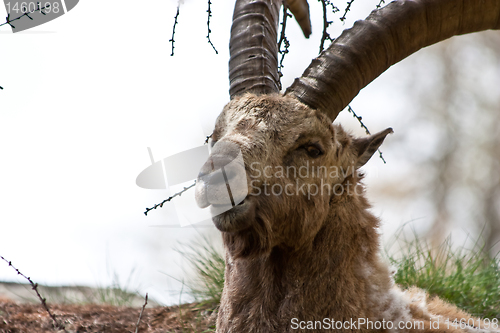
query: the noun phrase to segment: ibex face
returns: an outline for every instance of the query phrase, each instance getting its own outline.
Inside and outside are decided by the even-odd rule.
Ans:
[[[362,188],[356,181],[356,170],[366,163],[392,128],[364,139],[354,139],[338,125],[334,126],[325,114],[312,109],[299,102],[295,98],[277,95],[257,96],[248,94],[232,100],[218,117],[212,137],[213,147],[210,158],[201,170],[197,183],[196,196],[199,206],[215,208],[223,205],[229,186],[234,199],[232,209],[213,217],[213,221],[218,229],[231,235],[251,238],[250,243],[257,242],[263,250],[278,246],[298,247],[312,239],[322,226],[330,209],[330,203],[333,196],[346,196],[360,194]],[[246,176],[246,189],[230,186],[233,178]],[[240,152],[244,163],[231,163]],[[220,172],[221,167],[225,168],[225,177],[210,177]]]

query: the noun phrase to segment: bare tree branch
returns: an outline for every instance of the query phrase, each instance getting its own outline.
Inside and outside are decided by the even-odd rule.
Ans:
[[[349,112],[354,115],[352,116],[357,119],[361,126],[365,131],[365,132],[367,135],[371,135],[370,131],[369,130],[366,125],[362,122],[362,117],[357,115],[350,105],[348,105],[348,112]],[[384,158],[380,149],[376,150],[379,152],[379,156],[386,165],[386,162]]]
[[[327,31],[328,27],[332,24],[332,21],[328,21],[327,12],[326,0],[321,0],[323,13],[323,32],[321,40],[319,49],[319,53],[321,53],[324,49],[324,45],[326,40],[332,41],[331,37]]]
[[[186,188],[184,188],[184,190],[178,193],[177,193],[170,197],[164,200],[162,203],[158,204],[157,204],[151,208],[146,208],[146,210],[144,213],[147,217],[147,213],[151,210],[155,209],[158,207],[162,207],[164,203],[171,201],[174,197],[179,196],[180,196],[185,192],[196,184],[196,180],[193,184]],[[204,144],[208,144],[209,140],[212,136],[213,134],[208,135],[210,136],[206,136],[206,140],[205,140]]]
[[[37,9],[33,10],[34,11],[24,11],[25,10],[26,10],[26,7],[23,7],[23,8],[24,13],[25,14],[20,15],[20,16],[13,19],[10,19],[10,14],[9,12],[6,18],[6,22],[1,24],[0,23],[0,27],[8,24],[11,28],[15,29],[15,26],[14,26],[10,23],[20,19],[25,16],[32,20],[34,19],[29,16],[29,14],[30,14],[38,11],[44,15],[46,15],[47,14],[43,12],[43,10],[50,7],[50,4],[45,5],[44,7],[40,7],[40,2],[37,2]]]
[[[207,11],[208,15],[207,22],[207,26],[208,30],[207,35],[208,42],[212,47],[214,50],[217,55],[218,53],[210,38],[211,29],[210,28],[210,20],[212,16],[211,5],[211,0],[208,0],[208,7]]]
[[[381,8],[383,3],[384,4],[385,4],[385,0],[380,0],[379,4],[375,7],[378,9]]]
[[[283,6],[283,21],[281,22],[281,26],[282,26],[280,39],[278,43],[278,51],[281,55],[281,57],[278,68],[278,74],[280,78],[280,80],[283,75],[282,70],[283,66],[283,62],[286,54],[289,52],[289,48],[290,44],[285,34],[287,18],[293,16],[288,12],[288,8],[286,2],[287,1],[284,1]],[[281,46],[283,42],[284,46],[284,48],[282,51]],[[281,88],[281,81],[280,83],[280,90]]]
[[[175,38],[175,31],[178,21],[179,11],[179,7],[180,5],[177,6],[177,11],[175,17],[172,34],[172,38],[168,41],[172,43],[172,49],[171,56],[175,55],[174,54],[174,50],[175,46],[174,45],[175,41],[174,36]]]
[[[327,30],[329,26],[334,22],[332,21],[328,21],[328,17],[327,6],[331,6],[333,14],[339,11],[339,9],[329,0],[320,0],[322,4],[323,16],[323,31],[321,40],[320,45],[320,49],[319,53],[320,53],[324,50],[325,46],[325,41],[331,41],[335,40],[330,35]]]
[[[346,18],[347,12],[349,12],[351,6],[354,1],[355,0],[350,0],[352,1],[348,1],[347,4],[345,11],[343,15],[340,19],[340,21],[344,22]]]
[[[146,293],[145,300],[145,302],[142,307],[138,321],[136,325],[136,328],[135,333],[138,333],[139,329],[139,327],[142,317],[143,313],[145,308],[148,303],[147,304],[148,298],[148,293]]]
[[[0,256],[1,259],[7,263],[11,267],[15,270],[18,275],[20,275],[27,280],[28,280],[32,287],[32,288],[36,293],[41,302],[42,305],[49,315],[53,321],[56,327],[62,330],[67,333],[68,333],[66,330],[64,325],[57,320],[55,315],[51,312],[46,302],[46,299],[41,296],[38,290],[38,284],[34,283],[31,279],[18,270],[17,268],[12,265],[11,261],[6,260],[3,256]]]
[[[161,208],[163,205],[165,203],[170,201],[174,198],[178,196],[180,196],[185,192],[196,185],[196,181],[193,181],[195,182],[191,185],[187,187],[183,187],[185,188],[181,191],[166,199],[159,204],[155,204],[152,208],[146,208],[146,210],[144,213],[147,217],[148,212],[159,207]]]

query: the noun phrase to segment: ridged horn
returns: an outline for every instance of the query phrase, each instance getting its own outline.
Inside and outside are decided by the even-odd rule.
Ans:
[[[391,3],[381,9],[373,11],[365,20],[356,22],[352,28],[343,32],[322,54],[312,61],[301,77],[296,79],[292,85],[284,93],[293,96],[310,107],[324,111],[333,121],[337,116],[363,88],[391,66],[422,48],[456,35],[491,29],[500,29],[500,0],[400,0]]]
[[[230,81],[230,95],[231,99],[246,92],[251,92],[257,94],[264,94],[277,93],[281,90],[278,72],[278,57],[277,35],[279,20],[279,10],[282,4],[282,0],[236,0],[231,30],[230,45],[229,75]]]

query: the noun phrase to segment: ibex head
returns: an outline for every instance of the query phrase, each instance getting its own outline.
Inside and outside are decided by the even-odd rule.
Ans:
[[[236,255],[244,255],[256,251],[266,251],[277,245],[296,247],[305,243],[317,233],[330,209],[332,200],[336,197],[335,186],[340,184],[345,192],[350,180],[355,187],[358,177],[356,170],[366,163],[392,129],[388,129],[367,138],[357,139],[331,123],[343,108],[357,95],[360,90],[392,65],[421,48],[452,36],[480,30],[500,28],[500,2],[496,0],[463,0],[458,7],[456,0],[428,0],[396,1],[379,10],[374,11],[366,20],[356,22],[353,28],[346,31],[325,50],[287,90],[284,95],[280,95],[276,43],[280,1],[237,0],[231,33],[229,70],[231,100],[217,119],[212,139],[214,145],[210,158],[200,172],[196,189],[197,202],[202,207],[227,205],[221,197],[228,191],[231,178],[246,177],[246,185],[233,189],[232,208],[213,218],[216,227],[223,232],[226,245]],[[241,153],[242,161],[225,170],[224,177],[209,177],[210,173],[228,164]],[[306,10],[308,6],[296,6]],[[297,1],[307,5],[306,0]]]
[[[198,204],[202,207],[213,206],[217,208],[227,203],[227,184],[236,184],[233,178],[246,178],[244,191],[239,191],[238,186],[230,186],[231,194],[240,203],[231,209],[213,217],[216,227],[225,233],[236,255],[268,250],[275,246],[298,247],[312,239],[321,228],[330,209],[330,205],[334,197],[360,194],[363,190],[359,188],[357,170],[366,163],[392,129],[361,139],[356,139],[344,131],[340,125],[332,125],[331,120],[323,113],[310,108],[293,98],[287,96],[246,94],[232,100],[218,117],[212,137],[212,155],[200,172],[196,192]],[[231,163],[241,153],[243,164]],[[225,168],[225,178],[218,173],[221,167]]]

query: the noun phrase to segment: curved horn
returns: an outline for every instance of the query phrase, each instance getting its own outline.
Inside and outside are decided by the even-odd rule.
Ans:
[[[262,0],[236,0],[231,31],[230,44],[229,76],[230,80],[230,95],[231,99],[236,96],[248,92],[259,94],[279,93],[280,89],[280,84],[278,72],[278,59],[277,34],[279,19],[279,10],[282,3],[281,0],[270,1]]]
[[[365,20],[356,22],[352,28],[343,32],[318,58],[314,59],[302,76],[294,81],[285,94],[292,95],[308,106],[322,110],[333,120],[338,114],[359,92],[363,88],[391,66],[422,48],[453,36],[490,29],[500,29],[500,0],[402,0],[392,2],[383,8],[372,12]]]
[[[286,0],[286,4],[295,18],[302,30],[305,37],[308,39],[312,31],[310,20],[310,16],[309,7],[307,0]]]

